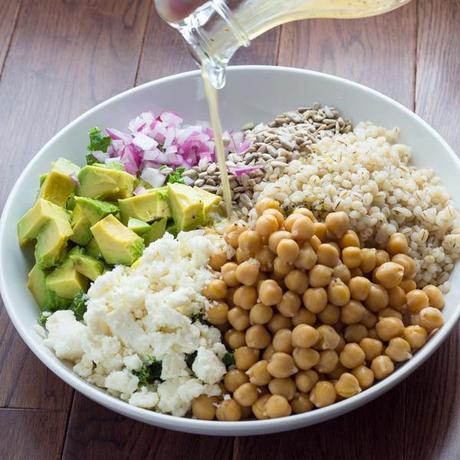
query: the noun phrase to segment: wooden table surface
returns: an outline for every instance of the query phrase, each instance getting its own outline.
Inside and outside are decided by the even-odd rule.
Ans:
[[[176,433],[138,423],[103,408],[75,392],[55,376],[33,356],[16,333],[5,311],[0,308],[0,459],[140,458],[171,459],[191,458],[242,459],[290,458],[319,459],[460,459],[460,378],[459,329],[455,330],[439,351],[407,380],[381,398],[350,414],[316,426],[284,434],[244,438],[216,438]],[[96,104],[126,89],[162,76],[195,68],[179,37],[158,19],[150,0],[0,0],[0,142],[2,158],[0,196],[2,206],[13,184],[25,165],[48,139],[75,117]],[[239,53],[234,62],[296,66],[328,72],[358,81],[381,91],[414,110],[437,129],[456,150],[460,153],[460,0],[420,0],[382,17],[352,21],[308,21],[284,26],[257,39],[250,48]]]

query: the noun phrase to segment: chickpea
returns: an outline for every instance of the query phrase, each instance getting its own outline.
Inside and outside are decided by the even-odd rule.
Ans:
[[[239,236],[244,230],[245,232],[245,227],[235,224],[231,224],[225,231],[224,240],[234,248],[236,249],[238,246],[238,242]]]
[[[427,307],[420,311],[419,316],[419,323],[422,327],[428,331],[433,331],[431,330],[439,329],[444,323],[444,319],[442,313],[438,309],[431,307]]]
[[[218,300],[225,299],[227,291],[227,287],[226,283],[222,280],[218,279],[213,279],[203,290],[203,294],[211,300]]]
[[[292,264],[288,263],[284,260],[279,257],[275,257],[273,264],[274,270],[274,274],[280,279],[284,278],[293,268]]]
[[[247,253],[254,255],[258,251],[262,248],[262,240],[260,235],[256,232],[252,230],[245,230],[239,235],[238,240],[238,247]]]
[[[273,395],[269,398],[268,398],[265,404],[265,412],[269,418],[278,418],[288,416],[291,414],[292,410],[290,405],[287,399],[280,395]]]
[[[251,286],[255,285],[258,279],[260,263],[252,259],[253,260],[243,262],[237,267],[236,272],[236,277],[240,283],[246,286]]]
[[[285,378],[289,377],[297,372],[297,368],[295,366],[293,358],[288,354],[280,352],[275,352],[272,356],[268,364],[267,369],[270,374],[271,375],[276,378]]]
[[[249,369],[253,364],[258,361],[259,357],[260,350],[244,346],[239,348],[234,351],[234,356],[235,364],[236,368],[245,371]]]
[[[274,216],[277,220],[278,222],[278,226],[281,228],[283,226],[284,222],[284,217],[282,213],[278,210],[274,209],[268,209],[263,212],[263,215],[270,215]]]
[[[333,268],[332,277],[341,279],[343,282],[347,284],[351,279],[351,274],[349,269],[345,264],[338,262],[340,263]]]
[[[317,261],[317,257],[316,253],[310,244],[305,243],[303,247],[300,249],[299,254],[294,264],[296,268],[304,270],[309,270],[314,267]]]
[[[403,308],[406,303],[406,294],[404,290],[399,286],[396,286],[388,290],[389,298],[389,306],[397,310],[402,311]]]
[[[349,279],[348,285],[350,292],[351,298],[358,301],[364,301],[368,297],[371,285],[370,281],[367,278],[360,276]]]
[[[209,263],[212,269],[216,271],[220,271],[222,266],[227,262],[227,255],[225,251],[221,250],[215,250],[210,256]]]
[[[240,248],[237,248],[235,254],[235,258],[237,263],[240,264],[250,259],[251,258],[251,254],[248,252],[244,251]]]
[[[342,211],[334,212],[327,215],[325,221],[326,226],[328,231],[330,232],[338,239],[342,238],[349,228],[349,224],[350,224],[348,215]]]
[[[305,292],[309,285],[308,275],[300,270],[291,270],[286,276],[284,280],[286,287],[290,290],[300,295],[301,295]]]
[[[282,299],[283,292],[279,285],[276,281],[272,280],[265,280],[260,284],[259,291],[259,297],[262,303],[266,305],[275,305],[279,303]]]
[[[338,279],[333,279],[330,283],[327,290],[329,302],[334,305],[339,306],[343,306],[347,304],[350,300],[350,291],[348,287],[342,280]]]
[[[257,400],[259,395],[257,391],[257,386],[251,383],[247,382],[242,385],[235,390],[233,394],[234,399],[240,406],[245,407],[250,407]]]
[[[267,239],[270,235],[279,229],[279,225],[277,220],[274,216],[270,215],[261,215],[257,220],[255,225],[255,229],[258,234],[263,238]]]
[[[296,214],[300,214],[307,217],[313,222],[317,222],[317,221],[312,211],[307,208],[297,208],[295,211]]]
[[[340,308],[334,305],[330,304],[328,304],[323,311],[321,311],[318,315],[319,318],[321,322],[327,325],[331,325],[331,326],[335,324],[339,321],[341,312]]]
[[[358,343],[364,338],[368,336],[368,331],[366,327],[364,325],[360,324],[353,324],[346,327],[344,335],[346,341],[349,342],[353,342]]]
[[[242,411],[241,407],[235,400],[231,399],[226,399],[221,402],[217,407],[216,412],[216,418],[220,421],[237,421],[241,419],[242,415]]]
[[[398,254],[394,256],[393,255],[392,260],[393,262],[403,266],[404,270],[404,279],[412,279],[414,276],[416,272],[416,264],[413,258],[412,258],[405,254]]]
[[[362,270],[358,267],[359,268],[354,268],[350,269],[350,273],[351,277],[359,277],[363,276],[363,274]]]
[[[344,337],[340,335],[340,339],[338,344],[335,349],[336,352],[339,353],[342,351],[346,344]]]
[[[327,239],[327,228],[325,224],[319,222],[315,222],[314,225],[314,234],[321,242],[325,242]]]
[[[380,380],[384,379],[394,371],[394,363],[388,356],[382,355],[373,359],[371,365],[371,369],[376,379]]]
[[[327,377],[331,380],[338,380],[342,374],[348,372],[348,370],[339,363],[333,371],[327,374]]]
[[[378,320],[377,316],[369,311],[370,310],[366,310],[361,322],[366,328],[370,329],[374,327]]]
[[[433,285],[428,285],[423,288],[424,293],[425,292],[429,299],[429,304],[430,306],[438,309],[442,309],[443,308],[445,304],[442,292],[439,288]]]
[[[319,376],[317,372],[313,370],[302,371],[298,372],[295,376],[295,382],[297,387],[299,391],[307,393],[311,391],[311,390],[318,381],[319,380]]]
[[[259,262],[260,266],[260,271],[264,273],[269,273],[273,271],[273,262],[274,264],[275,255],[268,247],[264,247],[258,251],[255,256],[255,259]]]
[[[374,374],[372,370],[365,366],[360,366],[352,370],[352,374],[355,376],[358,381],[360,386],[362,389],[366,389],[370,387],[374,382]]]
[[[269,390],[271,394],[284,396],[288,401],[292,400],[297,390],[295,382],[292,378],[275,378],[270,381],[268,385]]]
[[[327,244],[321,244],[317,250],[318,262],[323,265],[330,267],[335,267],[339,262],[339,252],[333,245],[325,243]]]
[[[267,394],[260,396],[252,406],[251,408],[253,413],[257,419],[261,420],[268,419],[268,417],[265,410],[265,406],[267,401],[271,396],[270,394]]]
[[[277,251],[278,244],[284,239],[291,239],[293,235],[289,232],[284,230],[278,230],[270,235],[268,242],[268,246],[270,250],[274,253],[278,252]]]
[[[375,277],[381,285],[387,289],[393,288],[399,285],[403,278],[404,272],[404,268],[400,265],[394,262],[386,262],[378,267],[375,271]]]
[[[249,327],[246,331],[245,336],[245,340],[248,347],[259,349],[265,349],[269,345],[271,341],[271,337],[269,333],[266,328],[262,325],[256,325]]]
[[[320,334],[316,329],[309,325],[305,324],[298,324],[292,331],[292,336],[291,338],[293,347],[308,348],[312,347],[320,338]]]
[[[386,307],[385,309],[379,311],[378,314],[378,318],[390,317],[394,317],[402,320],[403,318],[402,313],[390,307]]]
[[[294,413],[298,414],[307,412],[313,409],[313,405],[310,400],[308,395],[304,393],[297,392],[294,397],[291,401],[291,406]]]
[[[359,343],[360,347],[364,351],[366,360],[371,361],[376,357],[383,353],[383,345],[381,341],[367,337],[362,339]]]
[[[422,290],[415,289],[411,291],[406,294],[407,307],[409,312],[416,314],[420,312],[423,309],[429,306],[429,299],[427,294]]]
[[[410,344],[404,339],[400,337],[397,337],[390,340],[389,344],[385,350],[385,354],[390,357],[393,361],[398,362],[402,362],[407,360],[412,357]]]
[[[228,312],[228,321],[232,327],[238,331],[242,331],[246,330],[249,325],[249,316],[248,312],[238,307],[233,307]]]
[[[373,312],[377,312],[387,307],[389,303],[389,297],[388,293],[385,288],[379,285],[371,284],[369,289],[369,293],[367,299],[365,300],[365,304],[369,310]]]
[[[422,327],[418,325],[413,325],[405,327],[403,335],[406,340],[410,345],[412,350],[417,350],[423,347],[427,340],[427,331]]]
[[[293,356],[296,366],[300,369],[305,370],[309,370],[318,363],[320,358],[320,354],[316,350],[304,348],[295,348],[293,352]]]
[[[348,247],[360,247],[360,241],[358,235],[352,230],[348,230],[341,238],[339,241],[339,245],[341,249]]]
[[[305,217],[301,214],[294,212],[286,218],[285,223],[285,229],[290,232],[291,232],[293,225],[297,220],[303,217]]]
[[[246,344],[245,341],[245,334],[241,331],[240,331],[233,329],[229,329],[225,334],[225,340],[229,347],[234,350],[235,349],[242,347]]]
[[[322,350],[329,350],[327,349],[333,350],[337,347],[340,341],[340,336],[333,327],[326,325],[320,325],[317,329],[320,335],[320,340],[316,343],[315,348]]]
[[[314,369],[318,372],[328,374],[334,371],[339,363],[339,357],[337,353],[333,350],[324,350],[319,353],[319,360]]]
[[[217,397],[210,397],[206,395],[200,395],[192,401],[192,413],[195,418],[202,420],[213,420],[216,415],[216,408],[215,406],[218,400]]]
[[[332,274],[332,270],[331,268],[321,264],[317,264],[310,270],[309,277],[310,286],[313,288],[326,287],[331,280]]]
[[[342,258],[343,262],[347,267],[351,269],[360,267],[360,266],[362,262],[362,258],[361,249],[356,247],[347,247],[342,250]]]
[[[248,382],[249,380],[248,376],[241,370],[237,369],[231,369],[224,375],[224,386],[226,390],[232,393],[243,384]]]
[[[303,301],[305,308],[313,313],[319,313],[324,310],[327,304],[328,299],[326,290],[323,288],[310,288],[303,294]]]
[[[227,323],[227,316],[229,309],[227,304],[223,302],[220,302],[215,305],[211,306],[206,312],[206,319],[210,324],[215,325],[223,325]]]
[[[270,344],[264,351],[262,355],[263,360],[269,361],[275,352],[273,345]]]
[[[251,308],[249,315],[250,324],[261,324],[263,325],[268,323],[273,316],[273,311],[271,307],[263,304],[262,303],[258,303]]]
[[[392,256],[399,254],[407,254],[408,250],[408,243],[407,239],[405,235],[401,233],[395,233],[391,235],[387,244],[387,252]]]
[[[416,289],[417,287],[417,286],[414,280],[410,279],[411,280],[404,280],[400,283],[400,287],[404,290],[406,294],[411,291]]]
[[[290,329],[292,326],[292,321],[288,318],[279,313],[275,313],[277,314],[274,314],[271,320],[267,323],[267,327],[269,331],[273,334],[275,334],[278,330],[283,329]]]
[[[365,360],[365,353],[358,344],[354,343],[349,343],[345,345],[343,350],[340,354],[340,362],[345,368],[352,369],[364,364]]]
[[[276,250],[278,256],[281,260],[287,264],[293,264],[296,260],[299,254],[300,250],[298,244],[294,240],[290,239],[282,239],[278,244]]]
[[[373,249],[369,249],[365,248],[361,250],[361,255],[362,259],[360,267],[362,271],[364,274],[371,273],[375,268],[377,264],[377,250],[372,248]]]
[[[318,408],[325,407],[334,403],[336,400],[337,395],[334,386],[331,382],[325,381],[318,381],[315,385],[310,394],[310,401]]]
[[[368,331],[368,337],[371,338],[375,339],[379,339],[379,337],[376,328],[374,327],[375,328],[370,328]]]
[[[249,378],[250,383],[259,386],[263,386],[268,384],[272,378],[267,369],[268,364],[268,360],[262,360],[257,362],[246,371],[246,373]]]
[[[259,216],[263,214],[264,211],[268,209],[274,209],[279,210],[280,208],[280,203],[270,198],[263,198],[259,200],[258,201],[255,206],[256,211]]]
[[[304,216],[297,219],[293,222],[291,230],[293,237],[296,241],[302,242],[310,240],[313,235],[314,235],[315,231],[314,225],[312,221],[309,217]]]
[[[236,277],[236,272],[237,264],[232,262],[226,262],[221,268],[221,272],[223,280],[227,285],[229,287],[234,287],[238,286],[239,283]]]
[[[378,267],[383,264],[390,261],[390,257],[388,253],[386,251],[382,250],[377,250],[376,255],[376,267]]]
[[[384,341],[388,341],[395,337],[401,336],[404,331],[404,325],[401,319],[390,317],[380,319],[376,325],[377,333],[380,339]]]
[[[295,326],[302,324],[314,325],[316,322],[316,315],[305,308],[301,307],[298,311],[291,319],[292,325]]]
[[[358,379],[351,373],[345,372],[340,376],[338,380],[335,384],[335,389],[338,395],[344,398],[348,398],[358,394],[361,390]]]
[[[296,314],[302,305],[302,301],[298,294],[291,291],[288,291],[283,294],[281,302],[277,306],[279,312],[285,316],[291,318]]]
[[[274,334],[272,342],[273,347],[276,352],[292,353],[293,348],[292,343],[292,331],[289,329],[280,329]]]
[[[341,310],[340,320],[346,325],[355,324],[361,322],[364,317],[366,310],[362,303],[356,300],[352,300],[344,306]]]

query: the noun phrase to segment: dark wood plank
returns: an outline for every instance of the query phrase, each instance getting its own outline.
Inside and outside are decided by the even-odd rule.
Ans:
[[[60,458],[61,447],[65,432],[67,419],[67,415],[65,411],[52,411],[17,409],[0,409],[0,431],[2,434],[2,440],[0,443],[0,458],[11,460],[23,460],[27,459],[42,460],[51,460]]]
[[[133,85],[136,73],[151,0],[87,0],[83,1],[51,0],[36,1],[24,0],[0,84],[0,138],[2,146],[2,164],[4,173],[0,182],[0,198],[2,205],[14,181],[28,161],[53,134],[76,116],[100,101]],[[0,405],[5,406],[53,409],[69,409],[73,391],[44,367],[25,346],[15,332],[3,308],[0,315]]]
[[[313,20],[287,24],[282,29],[278,64],[305,68],[330,73],[357,81],[383,92],[407,106],[412,107],[414,98],[415,42],[416,32],[416,3],[413,2],[401,9],[382,16],[365,19],[343,21],[335,20]]]
[[[198,436],[178,433],[149,426],[116,414],[96,404],[79,394],[76,394],[68,428],[68,432],[63,453],[63,459],[93,459],[150,458],[157,460],[205,459],[227,460],[232,458],[232,444],[233,438]]]
[[[153,7],[152,8],[140,67],[137,83],[141,84],[154,79],[197,68],[179,33],[166,24],[158,15]],[[240,49],[231,61],[232,65],[253,64],[275,64],[279,37],[279,30],[274,30],[254,40],[249,48]]]
[[[5,59],[10,46],[12,37],[21,5],[21,0],[10,0],[6,1],[0,2],[0,79],[1,77],[2,71]]]

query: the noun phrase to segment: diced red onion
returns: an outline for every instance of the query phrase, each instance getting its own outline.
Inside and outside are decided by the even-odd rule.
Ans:
[[[76,173],[73,172],[69,174],[70,179],[72,180],[77,187],[80,187],[80,183],[78,178],[76,174]]]
[[[144,169],[140,177],[148,183],[153,187],[155,188],[157,187],[161,187],[164,183],[166,179],[167,178],[156,169],[152,168],[144,168]]]
[[[240,167],[230,167],[229,170],[231,173],[238,177],[244,174],[249,174],[256,171],[260,170],[262,168],[259,166],[242,166]]]
[[[148,191],[144,188],[146,187],[139,186],[134,189],[133,194],[137,196],[137,195],[141,195],[146,193]]]
[[[151,150],[156,147],[158,146],[158,142],[157,142],[152,138],[140,132],[136,133],[133,139],[132,143],[136,146],[142,150],[146,151],[147,150]]]

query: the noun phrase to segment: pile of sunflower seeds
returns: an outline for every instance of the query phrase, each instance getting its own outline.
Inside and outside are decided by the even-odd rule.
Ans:
[[[253,206],[253,189],[255,185],[263,181],[274,181],[284,174],[286,166],[293,160],[307,158],[311,151],[311,147],[323,138],[350,132],[353,128],[351,122],[342,118],[336,109],[316,104],[311,107],[304,107],[278,115],[270,124],[246,125],[243,129],[247,138],[253,142],[251,148],[243,154],[230,153],[227,158],[233,205],[238,209],[241,215],[248,215],[249,211]],[[182,175],[186,184],[199,187],[210,192],[222,195],[218,165],[202,159],[199,164],[193,168],[185,171]],[[231,170],[254,166],[254,170],[238,175],[232,174]]]

